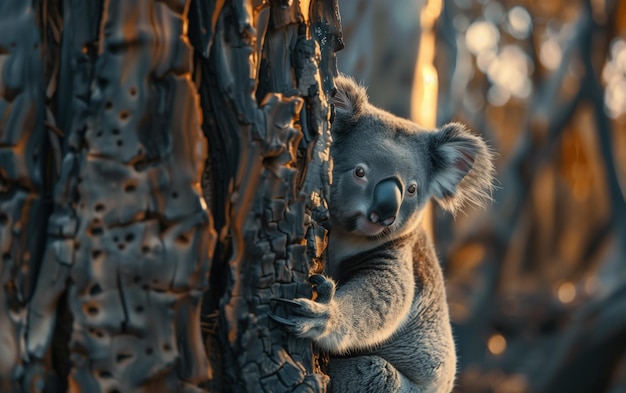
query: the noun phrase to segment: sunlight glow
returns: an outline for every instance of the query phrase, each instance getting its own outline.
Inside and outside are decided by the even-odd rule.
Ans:
[[[502,354],[506,349],[507,342],[505,338],[500,334],[496,333],[491,336],[488,341],[487,345],[489,350],[492,354],[497,356]]]
[[[612,42],[610,50],[610,55],[602,71],[602,78],[606,85],[604,94],[605,106],[608,115],[615,119],[626,112],[626,41],[618,38]]]
[[[492,105],[498,106],[506,103],[511,96],[523,99],[528,98],[532,91],[532,84],[528,76],[532,71],[532,65],[528,57],[518,46],[512,45],[507,45],[502,49],[500,53],[494,60],[490,62],[487,71],[487,75],[493,84],[488,93],[488,98]]]
[[[553,70],[557,68],[561,62],[563,53],[562,49],[558,42],[555,38],[549,38],[541,44],[539,55],[540,60],[543,65],[547,68]]]
[[[486,21],[478,21],[473,23],[468,27],[465,38],[466,44],[469,51],[475,55],[487,50],[496,51],[500,36],[499,31],[493,23]]]
[[[571,303],[575,299],[576,295],[576,288],[573,283],[569,282],[563,282],[559,287],[557,293],[559,300],[563,303]]]

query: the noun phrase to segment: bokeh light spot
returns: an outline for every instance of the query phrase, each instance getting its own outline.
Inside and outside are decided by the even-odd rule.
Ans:
[[[532,29],[532,20],[530,15],[526,9],[520,6],[514,6],[508,13],[508,20],[510,29],[510,33],[516,38],[521,39],[527,38],[530,33]]]
[[[576,295],[576,289],[573,283],[569,282],[563,282],[559,287],[557,293],[559,300],[563,303],[570,303],[575,299]]]
[[[539,56],[541,63],[547,68],[552,70],[557,68],[561,62],[563,53],[562,54],[562,49],[559,44],[556,40],[552,38],[545,41],[541,44]]]
[[[467,48],[472,54],[477,55],[486,50],[496,50],[500,37],[499,31],[493,23],[486,21],[478,21],[473,23],[468,27],[465,38]]]
[[[505,338],[500,334],[496,333],[491,336],[488,341],[487,345],[490,353],[497,356],[502,354],[506,349],[507,342]]]

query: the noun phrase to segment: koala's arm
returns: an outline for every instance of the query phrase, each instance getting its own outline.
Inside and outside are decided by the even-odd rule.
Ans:
[[[354,350],[370,348],[385,341],[405,322],[409,313],[415,292],[415,284],[410,260],[398,260],[398,256],[390,252],[383,252],[360,261],[357,266],[352,266],[348,279],[335,288],[335,283],[329,278],[317,276],[317,290],[319,294],[317,301],[302,298],[289,302],[294,313],[286,319],[279,318],[295,335],[312,339],[321,348],[337,355]]]

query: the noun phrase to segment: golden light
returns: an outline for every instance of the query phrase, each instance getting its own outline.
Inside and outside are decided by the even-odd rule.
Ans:
[[[478,21],[471,24],[468,28],[465,37],[465,43],[468,50],[475,55],[487,50],[496,51],[500,38],[500,34],[497,28],[493,23],[486,21]]]
[[[490,353],[496,356],[501,355],[506,349],[506,344],[507,346],[506,339],[500,334],[496,333],[491,336],[488,341],[487,346]]]
[[[553,70],[557,68],[561,62],[563,54],[563,51],[556,38],[549,38],[542,43],[540,47],[539,57],[542,64],[547,68]]]
[[[557,291],[557,295],[559,299],[562,303],[570,303],[575,299],[576,295],[576,289],[573,283],[569,282],[563,282],[559,287]]]
[[[626,41],[618,38],[612,42],[609,56],[602,72],[602,77],[606,85],[606,88],[604,93],[605,107],[607,114],[612,118],[616,118],[626,112]]]

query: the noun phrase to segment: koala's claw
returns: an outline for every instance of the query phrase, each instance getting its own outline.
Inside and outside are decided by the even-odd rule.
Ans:
[[[323,275],[317,274],[313,274],[315,275],[311,275],[308,279],[309,282],[316,285],[320,285],[328,281]]]
[[[336,286],[333,280],[323,275],[318,274],[314,274],[307,279],[317,287],[315,289],[318,295],[317,302],[327,304],[331,301],[334,296]]]
[[[276,298],[272,301],[286,307],[288,315],[285,317],[279,317],[270,313],[270,318],[281,324],[290,332],[300,337],[309,337],[311,338],[319,336],[326,328],[330,317],[330,309],[328,304],[319,303],[308,299],[300,298],[292,300],[281,298]]]
[[[295,327],[296,325],[297,324],[293,321],[277,316],[272,313],[268,313],[269,317],[275,321],[288,327]]]
[[[274,298],[270,300],[277,303],[282,303],[282,304],[287,306],[299,308],[303,306],[302,305],[296,301],[284,298]]]

